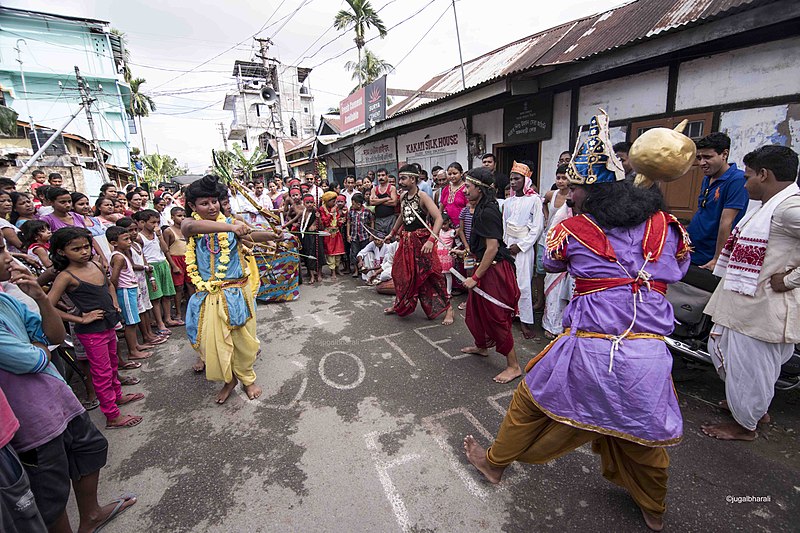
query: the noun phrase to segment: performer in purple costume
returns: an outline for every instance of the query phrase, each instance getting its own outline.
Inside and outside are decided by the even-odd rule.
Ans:
[[[498,484],[505,468],[515,461],[544,464],[588,442],[601,457],[603,477],[627,489],[642,512],[647,526],[658,532],[663,526],[669,459],[664,447],[677,444],[682,438],[682,419],[670,374],[673,360],[662,338],[673,330],[673,311],[665,296],[667,284],[681,280],[689,266],[689,240],[679,222],[665,211],[660,194],[625,183],[622,166],[611,149],[607,131],[608,117],[604,114],[592,119],[589,139],[577,149],[569,166],[570,203],[577,215],[555,226],[548,235],[545,268],[552,273],[567,270],[576,280],[575,296],[564,312],[564,332],[527,365],[525,380],[519,385],[493,445],[486,451],[469,435],[463,441],[468,460],[492,482]]]

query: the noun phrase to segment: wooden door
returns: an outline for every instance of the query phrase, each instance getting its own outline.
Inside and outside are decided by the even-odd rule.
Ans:
[[[659,183],[660,188],[671,211],[676,217],[688,224],[698,207],[697,200],[702,183],[703,174],[699,167],[695,164],[684,176],[670,183]],[[636,122],[631,125],[631,143],[647,130],[656,127],[662,127],[673,128],[684,119],[690,120],[683,133],[696,141],[710,133],[713,116],[712,112],[692,115],[681,115],[657,120]]]

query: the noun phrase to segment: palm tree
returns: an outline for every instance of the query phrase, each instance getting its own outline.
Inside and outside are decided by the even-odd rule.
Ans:
[[[142,78],[135,78],[130,81],[131,95],[131,99],[129,111],[130,116],[134,118],[138,117],[139,127],[139,131],[142,143],[142,147],[146,153],[142,127],[141,118],[149,116],[150,111],[155,111],[156,107],[155,103],[151,97],[141,92],[139,87],[147,81]]]
[[[359,89],[362,85],[365,86],[373,82],[382,76],[392,71],[394,67],[386,61],[379,58],[371,51],[365,48],[363,58],[360,63],[349,61],[345,64],[346,71],[353,71],[352,80],[359,80],[359,84],[351,93]]]
[[[355,37],[354,41],[358,50],[358,64],[362,64],[362,48],[366,45],[365,35],[365,31],[373,27],[378,31],[380,38],[387,36],[387,31],[383,22],[368,0],[345,0],[349,6],[350,10],[342,9],[336,15],[334,21],[334,27],[338,30],[344,30],[351,26],[355,33]],[[359,87],[364,85],[359,72]]]

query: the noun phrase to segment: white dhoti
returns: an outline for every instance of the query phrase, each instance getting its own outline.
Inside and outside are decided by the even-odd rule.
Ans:
[[[520,251],[515,257],[515,263],[516,277],[520,293],[518,304],[520,320],[526,324],[534,324],[534,315],[532,293],[532,281],[535,270],[535,246],[543,230],[544,220],[542,201],[538,194],[519,196],[511,196],[505,200],[503,212],[504,233],[503,238],[508,248],[516,244]]]
[[[571,299],[574,288],[574,282],[571,276],[566,272],[558,273],[546,273],[544,282],[545,306],[542,326],[544,330],[552,334],[559,334],[563,332],[563,316],[564,310]]]
[[[755,431],[758,422],[768,410],[774,394],[774,386],[780,374],[781,366],[791,358],[794,350],[794,343],[769,343],[745,335],[723,326],[714,324],[709,341],[709,352],[719,375],[725,382],[726,399],[732,414],[737,423],[748,430]]]
[[[519,315],[521,322],[528,324],[534,324],[534,317],[532,291],[532,281],[535,265],[535,246],[528,245],[527,249],[524,248],[522,243],[526,242],[530,232],[529,228],[525,226],[519,227],[509,223],[506,225],[505,240],[508,247],[517,244],[522,250],[514,256],[514,259],[517,283],[520,291],[520,297],[518,301]]]

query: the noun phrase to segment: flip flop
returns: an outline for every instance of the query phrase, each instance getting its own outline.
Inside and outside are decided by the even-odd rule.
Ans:
[[[149,342],[146,343],[147,345],[154,346],[160,345],[167,342],[168,338],[159,336],[156,340]]]
[[[140,379],[136,377],[131,376],[127,376],[121,379],[120,378],[120,382],[121,386],[130,386],[135,385],[140,383]]]
[[[137,497],[137,495],[133,493],[127,493],[114,500],[117,504],[107,518],[94,529],[94,533],[97,533],[102,531],[108,523],[134,505],[135,503],[126,507],[122,507],[125,503]]]
[[[120,404],[118,399],[116,404],[120,406],[124,405],[128,405],[137,401],[143,400],[146,396],[142,393],[135,393],[131,394],[122,396],[124,397],[129,395],[130,399]]]
[[[119,366],[119,369],[124,370],[129,370],[141,368],[142,364],[138,362],[130,360]]]
[[[167,337],[171,335],[172,333],[171,331],[167,329],[162,329],[164,330],[156,330],[155,333],[162,336],[163,337]]]
[[[140,419],[140,420],[130,425],[126,425],[126,423],[111,425],[108,424],[104,427],[107,429],[118,429],[134,427],[139,424],[143,421]],[[125,420],[129,421],[135,417],[132,415],[126,415]]]
[[[81,402],[86,411],[90,411],[96,409],[100,404],[98,399],[95,399],[91,401],[85,400]]]

